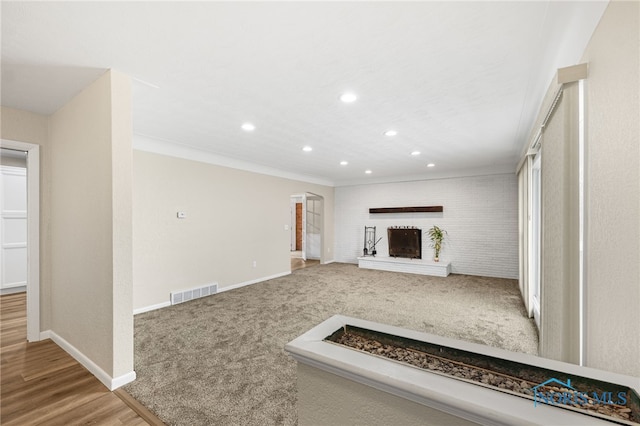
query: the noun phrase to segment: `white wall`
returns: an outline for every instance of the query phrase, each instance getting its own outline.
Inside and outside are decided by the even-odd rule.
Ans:
[[[377,238],[383,237],[377,247],[378,255],[388,257],[387,228],[393,226],[413,226],[421,228],[425,232],[435,224],[448,231],[441,254],[441,261],[451,261],[453,273],[510,278],[518,278],[518,218],[517,179],[515,173],[498,175],[430,180],[411,182],[338,187],[335,196],[336,261],[356,263],[356,258],[362,255],[364,234],[364,226],[376,226]],[[443,205],[443,213],[368,214],[369,208],[388,207],[429,206]],[[423,234],[423,259],[431,259],[433,254],[428,237]]]
[[[613,1],[609,5],[584,54],[583,61],[589,62],[589,76],[586,83],[587,114],[586,193],[586,287],[586,362],[588,366],[640,377],[640,115],[640,2]]]
[[[584,82],[586,105],[584,212],[585,217],[584,254],[583,364],[589,367],[640,377],[640,233],[640,121],[640,3],[614,0],[609,3],[579,62],[588,64],[588,76]],[[580,317],[578,298],[573,288],[571,293],[548,295],[553,302],[551,315],[540,336],[541,355],[577,362],[575,353],[580,347],[580,333],[567,319]],[[575,278],[575,260],[559,265],[563,253],[555,247],[543,248],[542,268],[552,267],[547,275],[563,282]],[[544,190],[556,192],[547,195],[547,207],[543,206],[543,215],[559,215],[557,204],[565,186],[552,176]],[[554,79],[548,90],[531,137],[535,134],[550,107],[559,86]],[[570,177],[575,175],[575,159],[568,150],[564,162],[564,184],[571,184]],[[568,232],[565,226],[556,224],[555,232]],[[578,224],[575,209],[572,225]],[[576,198],[575,187],[569,196]]]
[[[2,107],[1,138],[40,145],[40,330],[50,330],[70,344],[88,364],[102,371],[92,370],[104,383],[113,378],[124,384],[122,378],[133,378],[133,349],[131,223],[131,88],[128,76],[110,70],[50,117],[10,108]]]
[[[49,138],[53,149],[51,155],[51,188],[52,194],[51,217],[51,330],[70,344],[113,379],[133,373],[133,340],[131,248],[131,88],[129,78],[114,71],[108,71],[50,117]]]
[[[333,260],[333,188],[325,186],[276,177],[200,162],[135,150],[134,155],[134,309],[139,310],[169,303],[169,293],[215,282],[222,288],[290,273],[291,223],[291,196],[308,192],[323,196],[325,209],[324,224],[325,251],[324,261]],[[186,219],[177,219],[177,211],[185,211]]]

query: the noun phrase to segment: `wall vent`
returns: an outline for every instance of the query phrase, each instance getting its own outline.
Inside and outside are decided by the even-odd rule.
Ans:
[[[207,296],[217,293],[218,284],[214,283],[195,288],[190,289],[177,292],[171,292],[170,297],[171,305],[182,303],[191,300]]]

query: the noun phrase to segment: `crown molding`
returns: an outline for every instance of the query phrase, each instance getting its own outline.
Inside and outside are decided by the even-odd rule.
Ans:
[[[333,187],[335,186],[334,182],[322,178],[289,172],[262,165],[219,155],[205,150],[177,143],[172,141],[164,140],[140,134],[133,134],[133,149],[148,152],[179,158],[225,167],[271,176],[309,183]]]

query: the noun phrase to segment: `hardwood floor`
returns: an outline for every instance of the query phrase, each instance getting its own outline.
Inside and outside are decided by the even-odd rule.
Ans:
[[[292,255],[291,260],[291,271],[294,271],[298,269],[301,269],[317,265],[321,264],[319,260],[317,260],[307,259],[306,261],[299,257],[293,257]]]
[[[321,261],[312,259],[302,260],[302,251],[291,251],[291,270],[292,272],[298,269],[307,268],[311,266],[319,265]]]
[[[0,424],[5,426],[20,425],[164,425],[161,421],[122,390],[110,392],[103,384],[68,354],[49,339],[38,342],[26,343],[26,297],[25,293],[0,296]]]

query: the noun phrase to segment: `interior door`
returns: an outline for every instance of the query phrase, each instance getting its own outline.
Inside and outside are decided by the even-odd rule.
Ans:
[[[304,261],[308,260],[307,259],[307,199],[306,195],[302,195],[302,215],[301,213],[302,220],[302,239],[301,256]]]
[[[0,289],[5,289],[26,286],[27,281],[27,188],[26,169],[17,167],[0,166],[0,188],[2,189],[0,199],[0,233],[1,239],[0,256],[1,274]]]

